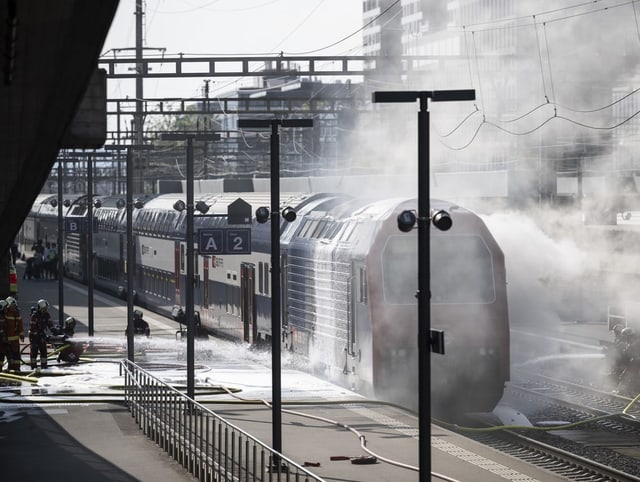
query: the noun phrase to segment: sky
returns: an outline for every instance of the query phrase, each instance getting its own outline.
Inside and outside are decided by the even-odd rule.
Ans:
[[[144,3],[145,47],[150,48],[144,55],[159,55],[164,48],[166,56],[174,56],[181,53],[189,56],[200,55],[211,56],[273,54],[283,52],[287,55],[319,50],[309,55],[361,55],[362,2],[357,0],[149,0]],[[117,12],[102,50],[103,55],[114,56],[113,49],[135,47],[135,0],[121,0]],[[199,97],[204,79],[192,79],[176,82],[154,80],[145,82],[145,97],[164,96]],[[110,95],[132,95],[132,81],[110,81]],[[230,90],[228,78],[213,78],[210,95],[221,95]],[[324,49],[346,37],[350,37],[342,43]],[[118,55],[132,55],[131,50]]]

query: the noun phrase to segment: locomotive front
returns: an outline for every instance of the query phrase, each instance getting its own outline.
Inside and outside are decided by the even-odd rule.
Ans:
[[[432,227],[430,238],[430,281],[431,295],[430,328],[445,332],[445,355],[431,354],[431,382],[433,415],[452,418],[461,413],[491,411],[500,399],[509,376],[509,337],[504,260],[501,250],[480,218],[467,210],[432,202],[432,207],[447,210],[453,219],[452,229],[442,232]],[[401,233],[397,226],[397,214],[407,209],[415,209],[411,202],[398,206],[379,228],[368,259],[371,298],[372,364],[375,393],[381,398],[417,405],[418,369],[417,322],[417,237],[414,229],[411,233]]]

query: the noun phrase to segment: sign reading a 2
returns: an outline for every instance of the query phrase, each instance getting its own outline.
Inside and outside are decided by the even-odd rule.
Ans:
[[[225,228],[223,229],[202,229],[198,230],[198,254],[205,255],[234,254],[251,254],[251,228],[237,228],[231,229]]]

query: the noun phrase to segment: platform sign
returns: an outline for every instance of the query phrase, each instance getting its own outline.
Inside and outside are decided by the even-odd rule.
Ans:
[[[236,229],[225,229],[226,237],[226,250],[227,254],[251,254],[251,229],[247,228],[240,228]]]
[[[65,218],[65,224],[64,228],[66,233],[83,234],[88,233],[88,219],[80,217],[74,217],[72,218]],[[93,231],[97,233],[97,220],[98,219],[94,218],[93,227]]]
[[[236,254],[251,254],[251,228],[245,228],[231,229],[226,228],[222,229],[198,229],[198,254],[205,255]]]

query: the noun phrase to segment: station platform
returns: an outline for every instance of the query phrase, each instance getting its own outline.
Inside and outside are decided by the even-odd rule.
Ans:
[[[59,392],[52,396],[37,386],[19,387],[0,385],[0,452],[3,462],[3,479],[43,477],[53,481],[90,480],[95,481],[179,481],[195,479],[143,434],[122,402],[69,396]],[[418,420],[415,415],[393,406],[371,404],[346,392],[342,401],[329,400],[301,405],[294,400],[296,389],[283,382],[282,446],[284,454],[324,480],[341,481],[418,481],[420,475],[415,469],[418,464]],[[564,480],[551,473],[490,449],[439,427],[432,426],[431,470],[448,478],[432,476],[432,480],[503,482],[507,480],[552,482]],[[266,444],[270,444],[272,413],[266,405],[233,399],[230,394],[219,398],[196,398],[206,407]],[[19,301],[24,314],[42,296],[51,302],[54,319],[57,281],[21,280]],[[114,298],[113,302],[95,302],[94,320],[96,332],[114,331],[124,338],[122,321],[113,314],[113,305],[122,302]],[[81,316],[86,307],[86,296],[78,285],[65,282],[65,305],[81,325],[75,336],[86,334],[85,318]],[[374,465],[352,463],[355,459],[369,454],[360,447],[361,439],[345,427],[351,427],[364,437],[366,447],[379,457]],[[104,365],[81,365],[83,376],[88,380],[94,370],[104,370]],[[113,386],[113,378],[107,377],[103,384]]]

